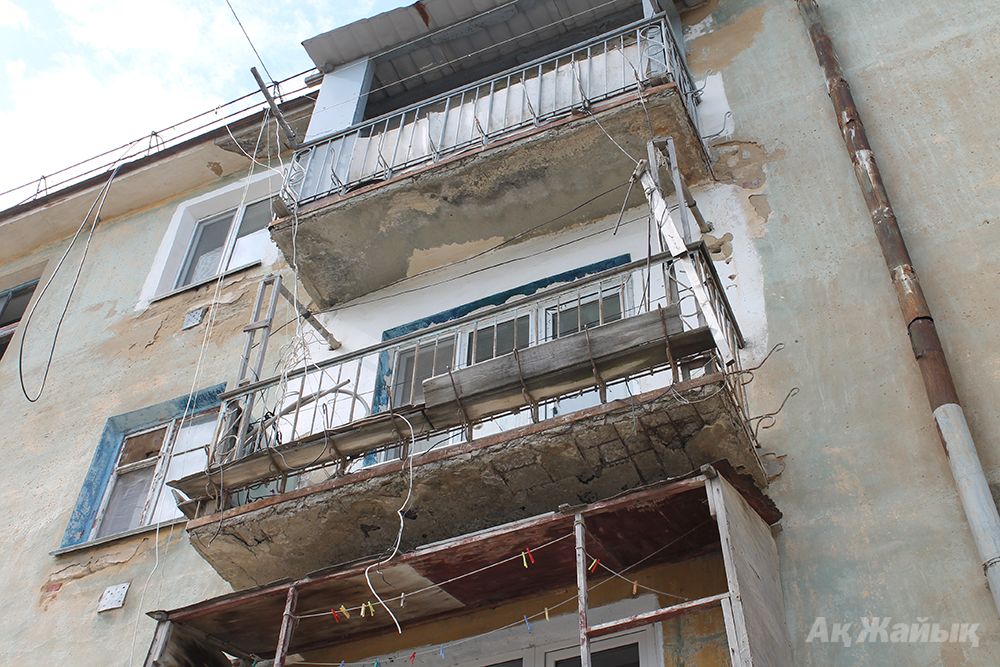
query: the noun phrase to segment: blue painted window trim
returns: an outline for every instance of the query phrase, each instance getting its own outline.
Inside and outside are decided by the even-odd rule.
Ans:
[[[223,383],[196,392],[191,398],[190,408],[187,403],[190,397],[186,394],[158,404],[108,418],[59,548],[76,546],[87,542],[96,520],[126,435],[153,427],[184,415],[186,408],[189,414],[217,407],[220,403],[219,395],[226,389]]]
[[[553,275],[510,289],[385,330],[382,335],[383,343],[427,327],[457,319],[484,308],[501,305],[518,296],[529,296],[554,284],[570,282],[629,263],[631,259],[630,254],[623,254],[614,257]],[[388,350],[379,354],[379,363],[375,390],[373,396],[373,414],[388,410],[388,396],[387,385],[390,362]]]

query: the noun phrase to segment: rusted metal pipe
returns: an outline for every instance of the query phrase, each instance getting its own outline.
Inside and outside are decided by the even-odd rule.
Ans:
[[[925,389],[967,520],[976,544],[996,607],[1000,612],[1000,517],[975,447],[933,319],[915,271],[848,83],[843,74],[832,42],[825,29],[815,0],[796,0],[825,76],[829,95],[882,251],[907,329],[914,355],[923,378]]]
[[[588,609],[588,591],[584,519],[581,513],[577,513],[574,517],[575,550],[576,570],[578,593],[579,638],[580,648],[581,667],[591,667],[591,660],[589,636]]]

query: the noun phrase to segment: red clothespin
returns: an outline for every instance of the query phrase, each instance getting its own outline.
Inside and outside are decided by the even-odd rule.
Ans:
[[[600,563],[600,561],[598,558],[594,558],[593,561],[588,569],[592,573],[594,573]]]
[[[409,661],[412,666],[415,663],[416,653],[415,651],[410,654]]]
[[[341,621],[340,616],[336,610],[332,609],[330,611],[335,621],[339,624]]]
[[[535,564],[536,561],[531,552],[530,547],[526,547],[526,551],[527,557],[529,560],[531,564]]]

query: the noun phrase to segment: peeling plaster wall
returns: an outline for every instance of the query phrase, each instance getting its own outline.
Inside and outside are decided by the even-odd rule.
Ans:
[[[714,229],[709,241],[748,342],[745,361],[755,364],[779,341],[787,346],[756,373],[750,392],[752,413],[774,411],[793,384],[801,390],[760,439],[786,466],[769,491],[785,515],[778,541],[795,665],[993,665],[1000,650],[1000,629],[929,412],[881,256],[834,120],[819,69],[793,2],[789,0],[712,0],[686,14],[690,66],[705,87],[704,131],[712,134],[717,182],[694,191]],[[224,592],[228,587],[190,547],[179,527],[160,534],[158,566],[152,533],[55,559],[47,554],[59,541],[105,418],[189,391],[203,328],[178,331],[185,311],[211,300],[208,287],[178,295],[135,314],[141,283],[175,206],[171,202],[101,225],[61,336],[45,397],[31,407],[19,396],[14,355],[0,361],[0,399],[7,421],[0,489],[2,541],[8,575],[0,580],[0,594],[15,614],[3,614],[0,629],[17,640],[0,643],[0,663],[71,662],[99,666],[130,651],[134,621],[142,610],[176,606]],[[826,0],[823,12],[862,112],[951,363],[988,476],[1000,487],[1000,414],[995,407],[1000,381],[995,251],[1000,245],[1000,129],[990,121],[1000,95],[994,64],[1000,60],[999,19],[988,4],[969,0],[943,4],[926,0],[878,3]],[[385,329],[525,282],[623,253],[645,254],[645,210],[626,210],[623,232],[609,238],[613,217],[544,237],[374,293],[321,317],[349,351],[375,342]],[[859,626],[861,617],[888,616],[900,622],[980,623],[980,644],[822,644],[804,641],[816,616]],[[254,290],[256,269],[225,281],[216,333],[203,362],[199,387],[231,379]],[[42,346],[70,282],[62,276],[39,311],[27,363],[33,388],[44,352]],[[96,601],[105,586],[128,580],[133,584],[125,609],[96,616]],[[51,247],[3,266],[0,277],[57,257],[62,247]],[[442,247],[400,269],[411,274],[459,249]],[[143,619],[134,644],[137,656],[147,648],[153,622]]]
[[[134,642],[135,661],[144,658],[155,623],[144,612],[188,603],[231,590],[191,547],[181,524],[55,557],[48,554],[59,545],[107,418],[188,393],[206,326],[180,330],[186,311],[213,302],[210,286],[178,294],[136,312],[142,284],[177,203],[225,184],[225,178],[211,188],[185,193],[133,215],[100,223],[62,329],[45,391],[38,403],[30,404],[21,396],[17,374],[18,333],[0,364],[0,396],[4,427],[0,438],[4,459],[0,472],[0,550],[5,556],[0,588],[5,610],[0,616],[0,664],[60,664],[91,665],[128,664]],[[217,301],[215,329],[195,384],[200,388],[233,380],[258,275],[279,265],[242,271],[226,280]],[[35,393],[49,343],[80,255],[74,250],[36,310],[26,342],[26,384]],[[65,246],[61,243],[0,266],[0,278],[43,263],[47,277]],[[97,614],[97,601],[107,585],[131,582],[124,608]],[[285,339],[279,335],[272,345],[279,346]]]
[[[762,446],[782,456],[786,468],[768,491],[785,514],[779,541],[789,629],[797,665],[994,665],[1000,650],[1000,627],[934,426],[876,239],[839,133],[817,61],[793,1],[788,0],[713,0],[685,14],[690,64],[697,80],[708,80],[712,117],[702,119],[706,133],[719,131],[726,110],[733,112],[726,132],[714,140],[715,170],[722,184],[695,194],[717,223],[716,236],[732,233],[732,269],[719,265],[720,275],[735,273],[734,306],[766,319],[766,342],[748,331],[753,358],[780,341],[787,346],[758,371],[749,392],[754,413],[775,410],[791,386],[799,386],[772,429],[760,432]],[[1000,93],[996,69],[1000,21],[988,2],[872,2],[820,0],[821,9],[862,114],[942,338],[989,478],[1000,484],[1000,413],[996,410],[1000,371],[995,248],[1000,247],[1000,130],[992,119]],[[852,624],[855,638],[863,617],[892,617],[894,622],[979,623],[980,648],[958,643],[865,644],[849,647],[805,641],[816,616]],[[757,256],[763,273],[747,275],[740,259]],[[725,218],[724,201],[743,211],[745,217]]]

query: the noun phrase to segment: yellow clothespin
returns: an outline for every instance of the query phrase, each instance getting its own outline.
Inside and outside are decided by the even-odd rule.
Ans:
[[[367,603],[369,610],[369,616],[374,616],[375,612],[374,608],[370,600]]]
[[[549,619],[549,609],[550,608],[546,607],[544,609],[544,616],[546,621],[550,620]]]
[[[339,611],[346,617],[344,618],[350,619],[351,615],[350,613],[344,605],[340,605]]]

